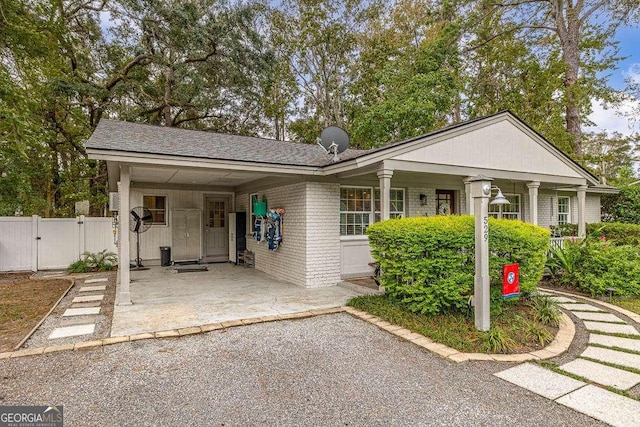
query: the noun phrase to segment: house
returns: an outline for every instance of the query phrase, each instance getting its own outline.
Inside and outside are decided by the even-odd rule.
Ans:
[[[246,212],[247,248],[255,253],[255,268],[300,286],[315,287],[334,285],[345,278],[371,274],[369,245],[365,232],[367,225],[375,221],[402,216],[473,213],[466,178],[480,174],[491,177],[511,203],[491,206],[491,216],[524,220],[545,227],[566,222],[579,224],[579,232],[585,234],[585,223],[600,221],[600,194],[617,191],[611,187],[601,186],[596,178],[509,112],[501,112],[368,151],[347,149],[336,162],[321,146],[130,123],[103,119],[86,144],[89,157],[107,162],[110,190],[119,192],[120,231],[129,229],[129,209],[143,205],[151,210],[153,226],[141,236],[141,258],[148,264],[160,264],[160,246],[172,246],[174,260],[225,261],[229,259],[229,212]],[[265,242],[258,242],[252,236],[257,218],[252,201],[261,201],[265,197],[269,209],[282,208],[282,244],[273,252]],[[136,259],[136,247],[134,234],[120,232],[120,259]],[[126,305],[130,300],[128,263],[122,263],[119,302]]]

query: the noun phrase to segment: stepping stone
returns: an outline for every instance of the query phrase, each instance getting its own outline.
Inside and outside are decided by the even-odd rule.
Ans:
[[[102,303],[101,301],[91,301],[93,302],[77,303],[72,303],[72,308],[82,308],[95,307],[99,307],[103,304]]]
[[[590,361],[582,359],[577,359],[559,367],[565,371],[588,379],[594,382],[602,385],[609,386],[622,390],[626,390],[640,383],[640,375],[635,373],[615,368]]]
[[[75,316],[90,315],[95,315],[99,314],[100,310],[100,307],[91,307],[89,308],[70,308],[65,311],[62,316],[65,317]]]
[[[559,303],[578,303],[576,300],[562,296],[551,296],[548,298]]]
[[[606,311],[592,305],[580,303],[561,303],[563,304],[558,304],[562,307],[573,312],[574,311],[588,311],[597,312]]]
[[[640,339],[625,338],[605,335],[595,334],[590,334],[589,339],[589,343],[598,344],[610,347],[616,347],[634,351],[640,352]]]
[[[585,327],[590,331],[598,331],[608,333],[617,333],[631,335],[636,335],[640,336],[640,334],[633,326],[626,324],[616,324],[599,322],[591,321],[584,321]]]
[[[95,330],[95,324],[86,324],[84,325],[80,325],[64,327],[54,329],[47,339],[63,338],[82,335],[92,334]]]
[[[79,292],[86,292],[105,291],[106,289],[106,285],[101,285],[103,286],[97,286],[81,287],[79,290]]]
[[[494,374],[498,377],[549,399],[555,399],[577,389],[587,384],[558,373],[553,372],[536,365],[526,363]]]
[[[615,322],[626,323],[622,319],[610,313],[594,312],[582,312],[576,311],[578,312],[571,312],[578,318],[583,320],[587,320],[605,322]]]
[[[102,282],[107,282],[108,280],[108,278],[97,278],[95,279],[89,279],[84,281],[85,284],[97,283]]]
[[[616,350],[589,346],[581,355],[581,357],[587,357],[599,361],[640,370],[640,355],[628,353]]]
[[[102,301],[104,297],[104,295],[93,295],[89,296],[83,296],[75,297],[72,301],[72,303],[81,303],[97,301]]]
[[[556,402],[601,421],[619,427],[636,427],[640,425],[640,402],[636,400],[617,394],[593,385],[587,385],[587,386],[566,395],[556,400]]]

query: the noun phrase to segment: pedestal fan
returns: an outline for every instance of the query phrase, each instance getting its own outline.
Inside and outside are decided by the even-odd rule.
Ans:
[[[142,265],[140,254],[140,234],[148,230],[152,223],[153,216],[151,212],[148,208],[141,206],[137,206],[130,210],[130,230],[136,234],[137,245],[136,260],[136,265],[132,268],[136,270],[148,269]]]

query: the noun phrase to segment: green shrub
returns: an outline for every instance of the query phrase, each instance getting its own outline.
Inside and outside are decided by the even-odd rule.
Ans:
[[[544,326],[539,323],[535,322],[530,322],[524,321],[522,325],[525,334],[528,339],[533,340],[539,343],[543,347],[552,341],[554,337]]]
[[[390,220],[373,224],[367,230],[374,258],[381,267],[381,284],[389,295],[406,303],[410,311],[433,314],[466,308],[468,298],[473,286],[475,266],[474,219],[470,216],[433,216]],[[491,283],[498,286],[502,281],[502,265],[516,262],[521,264],[520,276],[521,288],[524,292],[532,291],[542,276],[549,244],[549,232],[539,227],[518,221],[490,219],[489,258]]]
[[[546,265],[549,269],[554,277],[564,284],[573,284],[576,280],[576,273],[579,267],[582,254],[582,241],[577,241],[565,240],[563,246],[555,246],[550,248]]]
[[[536,294],[531,294],[531,306],[533,310],[533,317],[535,321],[540,323],[543,325],[548,325],[556,327],[558,326],[561,318],[561,314],[557,302],[547,296]]]
[[[613,222],[609,223],[599,223],[587,224],[586,230],[588,235],[593,235],[608,241],[615,245],[633,245],[640,246],[640,225],[626,223]]]
[[[578,236],[578,224],[564,223],[566,224],[552,225],[550,226],[552,233],[553,237]]]
[[[481,333],[479,337],[483,351],[490,353],[511,353],[517,343],[501,328],[496,326],[487,331]]]
[[[108,252],[106,249],[96,253],[84,252],[81,259],[72,263],[67,267],[67,271],[71,273],[83,273],[93,271],[109,271],[115,268],[115,264],[117,261],[117,255],[112,252]]]
[[[615,288],[615,294],[622,296],[629,296],[640,295],[640,247],[628,245],[615,245],[608,242],[597,242],[583,246],[580,264],[576,274],[576,285],[581,290],[594,296],[608,294],[607,288]]]

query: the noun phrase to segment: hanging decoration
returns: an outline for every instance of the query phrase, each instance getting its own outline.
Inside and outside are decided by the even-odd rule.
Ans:
[[[268,244],[269,250],[274,251],[278,249],[282,242],[282,217],[284,213],[284,209],[279,208],[277,209],[270,209],[266,217],[266,237]]]

